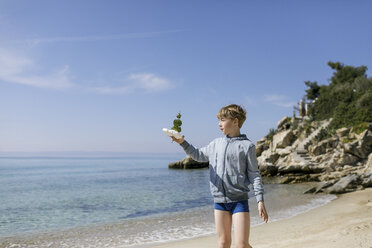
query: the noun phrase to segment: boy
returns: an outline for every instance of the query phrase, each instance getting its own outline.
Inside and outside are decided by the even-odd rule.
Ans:
[[[246,119],[246,111],[240,106],[235,104],[231,104],[220,109],[217,115],[219,122],[219,127],[225,136],[215,139],[206,146],[199,149],[188,143],[184,138],[177,139],[172,136],[173,140],[180,144],[187,154],[197,161],[204,162],[209,162],[210,182],[210,189],[214,199],[214,209],[215,220],[218,238],[219,248],[229,248],[231,245],[231,227],[234,223],[234,235],[237,248],[251,248],[249,243],[250,221],[248,198],[249,184],[252,183],[254,191],[258,204],[259,216],[267,223],[268,219],[268,215],[265,209],[263,195],[264,191],[256,157],[255,145],[247,138],[245,134],[240,134],[240,129]]]

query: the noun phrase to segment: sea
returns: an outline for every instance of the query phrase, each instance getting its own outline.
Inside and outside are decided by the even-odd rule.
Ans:
[[[169,163],[183,159],[185,154],[130,154],[118,156],[31,156],[4,156],[0,157],[0,247],[137,247],[149,247],[161,243],[215,234],[213,199],[209,190],[208,169],[180,170],[167,168]],[[263,177],[265,206],[269,215],[269,222],[285,219],[324,205],[338,197],[334,195],[324,195],[302,194],[315,184],[312,183],[296,184],[278,184]],[[252,188],[249,194],[249,202],[252,226],[263,224],[263,220],[258,216],[257,204]]]

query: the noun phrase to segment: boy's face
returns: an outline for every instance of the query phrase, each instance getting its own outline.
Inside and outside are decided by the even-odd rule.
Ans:
[[[223,118],[219,119],[219,126],[221,131],[226,135],[233,133],[238,129],[239,129],[238,124],[238,119],[236,118],[233,120],[229,118],[221,117]]]

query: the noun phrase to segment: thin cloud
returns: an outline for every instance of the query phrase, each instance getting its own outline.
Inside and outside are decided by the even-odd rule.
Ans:
[[[88,36],[58,37],[52,37],[38,38],[19,40],[13,41],[16,43],[26,43],[30,44],[35,45],[42,43],[68,42],[81,42],[92,41],[115,40],[125,39],[142,38],[150,38],[165,34],[181,32],[183,30],[167,30],[165,31],[151,32],[133,33],[114,35],[92,36]]]
[[[267,95],[264,95],[264,101],[267,102],[271,103],[277,106],[284,107],[291,107],[297,104],[295,103],[297,102],[288,101],[287,99],[288,97],[283,95],[271,94]]]
[[[128,79],[132,81],[138,88],[143,89],[148,92],[154,92],[167,90],[173,87],[171,83],[168,79],[162,78],[151,73],[144,73],[140,74],[132,74]]]
[[[149,93],[159,92],[168,90],[174,87],[170,80],[162,77],[157,76],[152,73],[138,73],[136,74],[132,74],[124,80],[126,85],[119,87],[100,87],[90,88],[89,90],[97,93],[104,94],[113,94],[115,95],[126,94],[139,91],[143,91]]]
[[[244,101],[247,105],[252,106],[257,106],[257,99],[256,101],[253,97],[249,96],[245,96],[244,99]]]
[[[98,87],[88,88],[87,90],[91,92],[94,92],[100,94],[115,95],[119,95],[126,94],[130,93],[134,91],[134,88],[132,87],[125,86],[121,87]]]
[[[59,90],[69,88],[75,85],[71,82],[71,79],[68,66],[64,66],[46,74],[36,73],[39,66],[31,59],[13,52],[0,48],[0,81],[4,81],[6,82],[27,85],[35,87],[44,88],[54,89]]]

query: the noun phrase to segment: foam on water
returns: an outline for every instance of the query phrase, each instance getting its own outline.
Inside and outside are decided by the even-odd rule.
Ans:
[[[183,239],[212,234],[215,230],[213,223],[213,209],[205,207],[190,211],[190,210],[179,213],[174,213],[149,217],[137,218],[123,221],[116,223],[75,228],[61,230],[57,230],[40,234],[33,234],[26,237],[13,237],[3,239],[2,245],[7,244],[9,245],[4,247],[97,247],[129,247],[162,242],[166,242]],[[198,211],[199,214],[195,215],[193,211]]]

